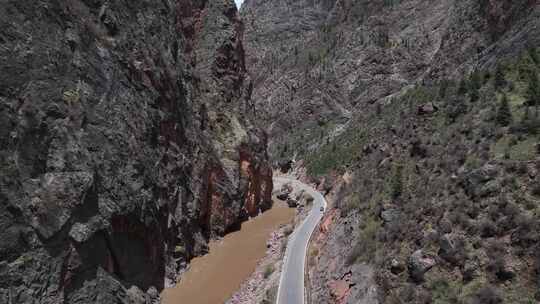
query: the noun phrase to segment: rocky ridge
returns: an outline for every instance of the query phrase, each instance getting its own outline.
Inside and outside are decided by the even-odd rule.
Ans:
[[[324,227],[314,239],[310,276],[312,303],[536,303],[540,298],[538,293],[540,266],[537,253],[540,201],[538,197],[538,127],[539,85],[540,8],[536,1],[330,1],[267,1],[247,0],[241,12],[246,26],[245,44],[248,68],[254,80],[254,101],[259,113],[268,113],[261,123],[270,133],[270,152],[276,163],[285,169],[293,159],[305,178],[317,181],[333,207],[323,222]]]
[[[415,84],[449,78],[455,79],[476,69],[493,68],[498,59],[515,57],[529,45],[538,44],[537,5],[532,0],[508,1],[334,1],[329,0],[275,1],[248,0],[242,5],[241,15],[246,26],[245,33],[246,62],[254,83],[254,101],[264,127],[268,130],[271,142],[270,152],[275,159],[289,159],[297,154],[297,159],[316,150],[319,142],[328,141],[347,128],[351,113],[367,110],[373,111],[382,101]],[[301,141],[306,143],[301,146],[294,146]]]

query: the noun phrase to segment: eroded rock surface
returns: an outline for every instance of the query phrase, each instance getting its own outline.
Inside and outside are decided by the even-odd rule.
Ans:
[[[246,218],[271,206],[272,173],[267,162],[265,134],[252,125],[251,84],[245,71],[241,24],[233,0],[208,1],[93,1],[89,0],[45,1],[3,1],[0,19],[0,185],[0,303],[142,303],[156,300],[158,291],[171,282],[189,259],[204,252],[209,238],[224,234]]]

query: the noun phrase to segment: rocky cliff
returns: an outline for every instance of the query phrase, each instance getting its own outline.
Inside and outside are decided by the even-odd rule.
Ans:
[[[343,0],[269,1],[247,0],[241,12],[246,28],[246,61],[254,82],[253,96],[257,113],[269,113],[261,121],[270,134],[270,153],[275,161],[297,160],[296,165],[305,167],[308,178],[318,182],[333,205],[314,240],[309,262],[312,303],[534,303],[540,299],[538,291],[540,267],[538,256],[540,191],[538,187],[540,163],[538,149],[540,90],[539,85],[540,8],[537,1],[468,1],[353,1]]]
[[[245,71],[241,24],[233,0],[115,1],[84,0],[46,1],[2,1],[0,16],[0,255],[0,303],[143,303],[155,300],[163,286],[170,283],[191,258],[204,252],[209,239],[236,228],[242,220],[269,207],[272,188],[271,173],[266,154],[266,134],[252,125],[251,82]]]

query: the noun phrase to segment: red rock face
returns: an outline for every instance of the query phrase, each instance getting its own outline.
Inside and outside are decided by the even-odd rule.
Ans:
[[[240,153],[240,173],[241,179],[245,178],[248,182],[247,189],[244,200],[244,207],[250,216],[254,216],[258,214],[259,210],[265,210],[271,207],[271,195],[273,186],[272,179],[272,171],[269,165],[265,162],[263,163],[254,161],[252,156],[245,148],[241,148]]]
[[[329,284],[329,286],[330,292],[334,300],[334,303],[339,304],[347,303],[346,302],[348,297],[350,293],[351,283],[351,273],[346,273],[341,279],[332,281]]]
[[[203,190],[205,194],[200,196],[205,198],[202,203],[199,220],[204,231],[210,236],[216,234],[221,234],[240,224],[248,216],[256,216],[261,211],[268,210],[271,206],[272,180],[272,170],[266,161],[261,162],[254,158],[252,152],[246,147],[241,147],[239,152],[240,156],[238,161],[239,181],[236,192],[242,195],[239,208],[234,208],[235,202],[231,200],[227,193],[223,192],[223,185],[230,183],[220,166],[213,166],[205,170],[204,185]]]

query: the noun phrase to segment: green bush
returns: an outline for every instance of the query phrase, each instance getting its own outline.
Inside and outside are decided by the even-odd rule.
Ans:
[[[275,270],[273,265],[267,265],[264,271],[263,276],[266,279],[271,276],[274,271]]]
[[[442,278],[439,278],[431,283],[429,286],[432,294],[433,303],[438,304],[443,304],[458,303],[459,297],[459,286],[456,286],[456,283],[452,282]]]
[[[359,209],[360,207],[360,202],[359,198],[355,195],[348,197],[345,200],[340,208],[341,214],[340,212],[341,217],[345,217],[352,213],[354,211]]]
[[[347,265],[352,265],[359,262],[373,262],[374,258],[376,257],[377,253],[378,242],[377,237],[380,227],[380,222],[373,217],[369,217],[363,222],[363,226],[358,238],[357,242],[350,253],[345,261]]]

